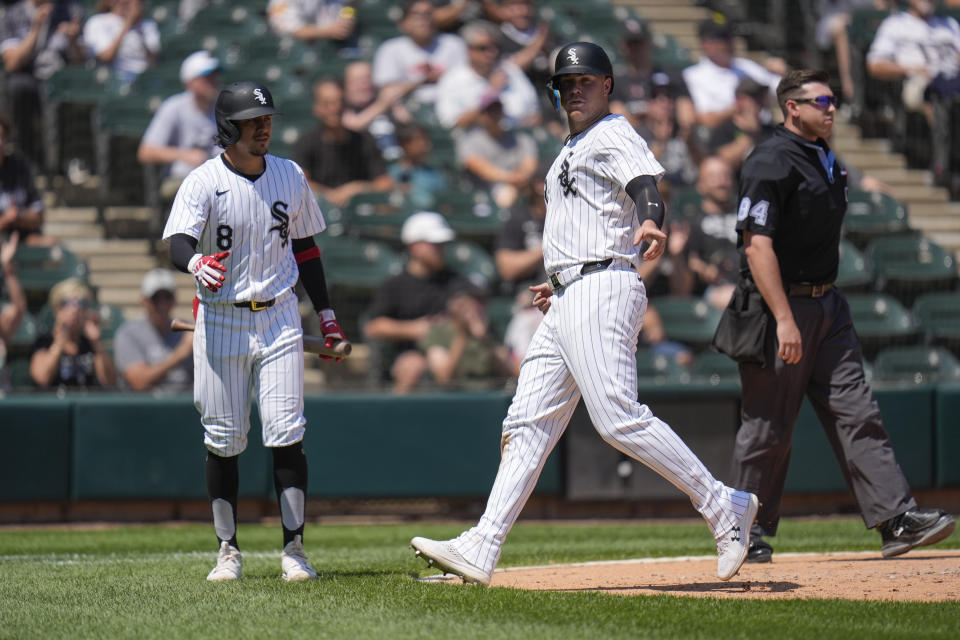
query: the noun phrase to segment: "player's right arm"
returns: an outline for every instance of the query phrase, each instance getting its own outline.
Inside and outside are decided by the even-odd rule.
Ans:
[[[229,255],[229,251],[224,251],[210,255],[205,255],[196,252],[196,246],[209,217],[213,187],[205,182],[202,168],[190,173],[184,180],[177,192],[162,238],[170,243],[171,260],[175,267],[186,273],[191,273],[202,286],[213,292],[218,292],[225,278],[223,274],[226,270],[222,263]]]

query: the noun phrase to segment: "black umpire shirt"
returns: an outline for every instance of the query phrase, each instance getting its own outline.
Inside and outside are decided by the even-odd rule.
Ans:
[[[737,220],[738,246],[741,256],[741,272],[746,273],[749,269],[743,245],[743,230],[771,237],[785,287],[791,284],[831,284],[837,277],[841,228],[847,205],[847,172],[838,162],[823,139],[811,143],[780,125],[770,137],[758,145],[744,163],[741,176]]]

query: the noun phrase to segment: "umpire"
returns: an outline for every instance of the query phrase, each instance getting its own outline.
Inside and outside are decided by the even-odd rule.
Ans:
[[[792,431],[805,394],[809,399],[826,432],[867,527],[877,527],[882,537],[882,556],[891,557],[947,538],[955,528],[954,518],[937,509],[918,509],[883,426],[881,415],[864,376],[860,347],[846,299],[832,284],[837,276],[842,219],[847,205],[847,172],[837,161],[826,141],[832,129],[836,107],[827,72],[800,69],[785,74],[776,91],[785,122],[771,137],[759,144],[742,167],[737,227],[741,254],[741,286],[760,293],[768,311],[762,364],[741,361],[742,421],[735,445],[734,470],[737,488],[757,494],[762,505],[751,533],[749,561],[768,562],[774,550],[761,536],[775,536],[791,447]]]

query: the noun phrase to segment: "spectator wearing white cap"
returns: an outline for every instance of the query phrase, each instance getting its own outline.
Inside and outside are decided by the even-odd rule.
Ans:
[[[150,391],[168,393],[187,392],[192,388],[193,374],[192,354],[193,332],[179,334],[171,331],[171,313],[176,301],[176,279],[173,272],[165,269],[153,269],[145,274],[141,286],[141,303],[146,313],[144,318],[125,321],[114,335],[114,353],[116,365],[122,381],[127,387],[136,391]]]
[[[137,154],[139,162],[150,165],[169,165],[168,173],[160,188],[161,199],[171,202],[180,183],[190,171],[221,151],[214,141],[217,130],[213,107],[220,88],[220,62],[204,49],[191,54],[184,59],[180,69],[180,79],[186,91],[172,95],[163,101],[154,115],[140,143]]]
[[[471,283],[448,268],[443,247],[455,238],[455,233],[440,213],[423,211],[413,214],[404,223],[401,229],[401,239],[406,247],[409,258],[403,272],[386,280],[375,291],[372,302],[365,315],[368,319],[364,329],[366,338],[376,342],[384,367],[383,374],[389,373],[395,394],[409,393],[416,387],[427,368],[425,355],[417,346],[417,342],[423,339],[437,321],[443,318],[451,295],[457,291],[471,287]]]

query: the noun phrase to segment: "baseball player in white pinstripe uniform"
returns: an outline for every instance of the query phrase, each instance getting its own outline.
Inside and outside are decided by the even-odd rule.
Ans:
[[[319,314],[328,346],[343,336],[330,304],[319,251],[312,236],[325,229],[325,221],[300,167],[294,162],[268,154],[274,105],[268,88],[252,82],[238,82],[221,90],[216,103],[218,142],[226,151],[193,170],[180,186],[162,237],[170,243],[172,263],[196,278],[194,358],[195,374],[194,397],[205,431],[207,487],[220,549],[217,564],[207,577],[211,582],[241,578],[242,560],[237,541],[238,455],[246,449],[251,393],[257,398],[264,445],[272,451],[275,483],[283,527],[282,577],[289,582],[317,578],[302,548],[308,464],[301,443],[304,434],[302,329],[294,287],[299,277]]]
[[[410,545],[430,564],[473,583],[489,584],[505,539],[535,485],[549,453],[562,435],[582,395],[595,428],[608,443],[654,470],[690,497],[695,509],[704,517],[718,544],[718,578],[728,580],[737,573],[746,557],[748,534],[759,504],[753,494],[737,491],[718,481],[672,430],[637,399],[636,343],[647,303],[644,285],[635,270],[641,260],[651,260],[662,254],[667,236],[661,230],[664,209],[655,182],[665,173],[644,142],[623,117],[609,114],[608,97],[613,85],[612,67],[603,49],[591,43],[577,42],[565,45],[558,53],[551,87],[568,116],[570,135],[546,176],[547,211],[543,243],[547,282],[533,287],[535,305],[546,314],[523,360],[517,390],[503,425],[501,463],[481,522],[452,540],[437,541],[415,536]]]

